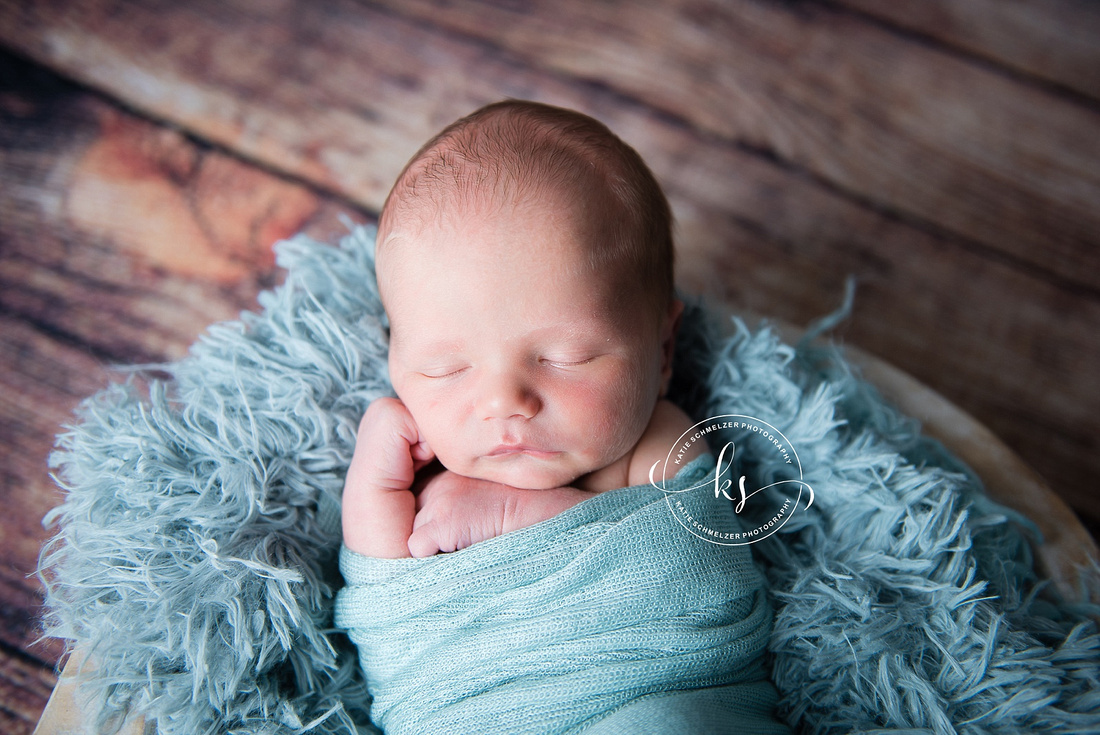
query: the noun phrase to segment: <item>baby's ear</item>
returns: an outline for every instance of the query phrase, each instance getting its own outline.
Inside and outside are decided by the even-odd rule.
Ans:
[[[674,297],[670,302],[669,309],[661,328],[661,348],[662,356],[660,396],[663,397],[667,395],[672,375],[672,368],[676,338],[684,310],[684,303],[679,299]]]

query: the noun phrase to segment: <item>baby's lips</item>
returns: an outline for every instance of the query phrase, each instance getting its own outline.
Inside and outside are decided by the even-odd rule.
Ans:
[[[551,450],[544,449],[536,445],[507,443],[498,445],[488,452],[486,456],[493,457],[520,455],[520,454],[539,458],[550,458],[559,454],[559,452]]]

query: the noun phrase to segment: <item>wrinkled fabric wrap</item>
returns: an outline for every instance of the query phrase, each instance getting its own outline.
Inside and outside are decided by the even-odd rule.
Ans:
[[[336,620],[357,645],[373,698],[372,719],[388,733],[536,733],[613,732],[780,733],[790,732],[771,718],[776,696],[762,665],[771,619],[763,581],[746,546],[722,546],[691,536],[674,518],[663,491],[648,485],[613,490],[588,499],[551,519],[450,553],[421,559],[375,559],[342,548],[339,566],[348,584],[337,596]],[[715,467],[715,458],[705,455],[679,471],[668,487],[671,492],[704,483]],[[732,516],[730,504],[700,507]],[[604,719],[597,730],[584,729]]]
[[[392,393],[386,372],[387,332],[374,276],[373,228],[357,228],[335,248],[301,236],[275,246],[286,283],[260,297],[261,311],[210,328],[180,362],[159,366],[171,379],[115,384],[83,402],[51,457],[65,500],[45,521],[56,530],[39,563],[47,597],[45,632],[91,651],[98,666],[84,675],[89,710],[105,724],[132,710],[148,716],[162,734],[371,732],[368,697],[353,645],[332,627],[340,538],[338,503],[359,420],[371,400]],[[696,419],[722,414],[751,414],[780,429],[796,449],[816,496],[812,507],[751,548],[768,580],[775,616],[769,648],[781,715],[801,733],[893,731],[937,733],[1100,733],[1100,642],[1088,611],[1068,607],[1039,588],[1026,538],[1009,512],[986,501],[976,478],[860,380],[835,348],[785,345],[766,324],[756,328],[689,303],[680,328],[670,397]],[[750,440],[741,444],[756,483],[781,469],[767,465],[771,450]]]

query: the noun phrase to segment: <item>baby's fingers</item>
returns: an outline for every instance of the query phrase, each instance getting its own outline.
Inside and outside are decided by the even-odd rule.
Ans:
[[[419,441],[410,445],[410,452],[414,465],[414,471],[418,471],[432,461],[435,457],[435,453],[421,436]]]
[[[436,535],[440,529],[433,520],[415,527],[408,541],[408,550],[413,558],[422,558],[432,556],[443,551],[453,551],[454,549],[442,549]]]
[[[397,490],[407,489],[413,481],[416,471],[430,462],[435,455],[421,434],[415,421],[403,403],[392,397],[381,397],[372,402],[361,420],[354,463],[359,456],[372,472],[371,483],[380,487]]]

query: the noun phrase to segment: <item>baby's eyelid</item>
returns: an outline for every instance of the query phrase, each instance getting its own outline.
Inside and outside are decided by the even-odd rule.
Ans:
[[[459,367],[451,369],[447,368],[445,372],[433,371],[420,371],[419,374],[425,378],[434,379],[441,379],[455,376],[466,370],[466,367]]]
[[[582,359],[572,360],[548,358],[543,358],[541,361],[555,366],[570,367],[577,366],[589,363],[593,361],[594,357],[588,357]]]

